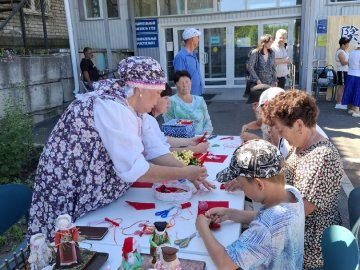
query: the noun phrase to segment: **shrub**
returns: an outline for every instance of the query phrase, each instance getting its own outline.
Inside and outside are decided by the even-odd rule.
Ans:
[[[32,124],[30,116],[23,112],[23,103],[19,97],[18,93],[22,89],[18,87],[14,89],[14,94],[7,100],[4,111],[4,116],[0,118],[0,184],[17,181],[21,178],[21,174],[24,166],[30,160],[33,146],[32,133]]]

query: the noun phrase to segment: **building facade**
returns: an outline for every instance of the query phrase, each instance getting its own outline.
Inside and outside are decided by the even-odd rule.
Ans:
[[[238,1],[226,0],[108,0],[78,0],[73,2],[73,17],[75,21],[78,47],[90,46],[97,49],[106,49],[106,32],[103,25],[107,22],[110,31],[110,44],[111,50],[133,51],[135,55],[143,55],[152,56],[160,62],[166,71],[169,81],[172,77],[172,62],[177,52],[181,49],[182,43],[181,33],[187,27],[193,27],[198,29],[202,32],[197,53],[199,58],[204,81],[206,87],[213,87],[230,88],[243,86],[246,71],[245,64],[249,51],[256,46],[261,35],[266,34],[274,35],[277,29],[283,28],[288,31],[287,50],[296,67],[296,80],[300,87],[310,91],[313,71],[313,67],[326,59],[326,46],[318,46],[318,35],[317,22],[327,20],[328,16],[360,15],[360,0],[319,0],[315,1],[307,0],[244,0]],[[108,15],[106,19],[105,8]]]

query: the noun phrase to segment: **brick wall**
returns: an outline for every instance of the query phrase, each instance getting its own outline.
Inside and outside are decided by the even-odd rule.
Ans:
[[[64,4],[63,0],[50,0],[50,11],[46,16],[46,24],[48,40],[50,48],[63,47],[69,47],[68,42],[68,37]],[[25,9],[25,24],[28,47],[36,47],[40,48],[43,47],[43,27],[42,23],[41,12],[33,12]],[[22,38],[19,14],[17,14],[0,33],[0,47],[15,47],[22,46]]]

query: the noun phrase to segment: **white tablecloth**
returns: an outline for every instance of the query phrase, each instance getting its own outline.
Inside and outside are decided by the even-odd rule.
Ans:
[[[156,200],[153,189],[149,188],[130,188],[123,197],[104,207],[96,210],[87,214],[76,221],[76,225],[109,226],[109,223],[100,223],[106,217],[121,222],[119,227],[109,229],[109,233],[100,241],[85,241],[91,243],[93,250],[109,253],[109,258],[106,264],[101,268],[108,270],[110,269],[115,270],[120,266],[121,262],[122,246],[124,238],[129,236],[123,234],[121,228],[129,226],[141,220],[147,220],[151,222],[160,221],[165,221],[169,222],[170,217],[164,219],[155,215],[155,212],[167,209],[175,204],[172,203]],[[229,163],[233,152],[240,143],[239,137],[219,136],[209,141],[211,146],[209,153],[215,154],[228,155],[227,159],[223,163],[205,162],[204,165],[207,168],[209,176],[207,180],[214,181],[217,187],[215,190],[209,191],[202,190],[194,194],[190,200],[192,205],[191,208],[182,210],[179,218],[176,218],[174,226],[168,230],[169,235],[172,242],[177,239],[187,237],[196,231],[195,222],[197,211],[198,201],[228,201],[231,208],[244,209],[244,195],[241,191],[229,193],[224,190],[220,190],[220,184],[215,181],[216,173],[226,167]],[[207,253],[206,249],[200,237],[196,236],[190,243],[188,247],[179,250],[178,257],[205,261],[209,270],[215,269],[214,265]],[[215,236],[222,245],[226,246],[231,243],[239,236],[241,225],[233,222],[226,222],[222,224],[220,229],[214,232]],[[149,202],[155,202],[156,209],[144,210],[137,210],[129,205],[124,201]],[[145,235],[137,238],[143,252],[149,252],[149,235]],[[131,233],[140,228],[136,225],[126,230],[125,233]],[[86,243],[82,244],[85,248],[89,247]],[[176,212],[175,209],[171,214]]]

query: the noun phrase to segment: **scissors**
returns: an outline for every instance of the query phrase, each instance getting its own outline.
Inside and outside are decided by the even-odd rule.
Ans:
[[[159,211],[154,214],[157,216],[161,216],[163,218],[167,218],[170,211],[176,207],[174,206],[170,208],[162,211]]]
[[[189,244],[193,237],[194,238],[196,236],[196,232],[193,233],[193,234],[188,237],[181,239],[179,239],[174,241],[174,244],[179,246],[181,248],[186,248]]]

